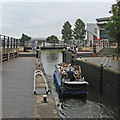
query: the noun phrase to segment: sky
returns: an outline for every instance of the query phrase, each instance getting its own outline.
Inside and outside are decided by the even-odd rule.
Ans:
[[[36,0],[28,0],[24,3],[23,0],[13,0],[5,0],[1,2],[0,3],[0,15],[2,19],[0,19],[0,29],[3,35],[4,34],[10,36],[17,37],[15,38],[20,38],[22,34],[23,33],[34,38],[46,38],[51,35],[55,35],[61,38],[61,31],[63,26],[66,21],[69,21],[72,26],[72,30],[74,28],[74,24],[77,19],[82,19],[85,24],[90,23],[96,23],[96,18],[107,17],[112,15],[109,12],[111,8],[112,4],[116,2],[115,0],[89,0],[89,3],[88,0],[73,0],[75,1],[69,0],[65,0],[61,2],[60,1],[50,0],[51,1],[46,0],[42,1]]]

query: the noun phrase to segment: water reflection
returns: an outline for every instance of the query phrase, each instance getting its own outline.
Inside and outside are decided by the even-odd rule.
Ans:
[[[61,63],[62,61],[62,56],[61,51],[57,50],[49,50],[45,51],[42,51],[41,56],[41,60],[42,58],[43,65],[47,74],[47,77],[49,81],[54,98],[58,107],[59,112],[61,117],[64,118],[111,118],[115,119],[114,112],[113,112],[108,108],[102,104],[100,102],[100,95],[90,88],[88,89],[89,93],[86,98],[74,98],[76,97],[70,98],[62,98],[60,99],[57,91],[53,81],[54,81],[53,78],[54,69],[55,64]]]

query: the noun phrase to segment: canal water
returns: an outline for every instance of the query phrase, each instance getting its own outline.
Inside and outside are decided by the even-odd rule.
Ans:
[[[41,57],[44,68],[48,78],[49,82],[51,86],[51,90],[53,94],[54,98],[56,102],[57,108],[58,106],[59,113],[62,118],[111,118],[115,119],[116,118],[115,111],[114,113],[111,109],[111,107],[103,105],[101,102],[101,100],[100,95],[89,86],[88,89],[88,94],[86,98],[78,98],[74,97],[70,98],[64,98],[60,99],[55,86],[53,79],[53,74],[55,69],[55,65],[62,62],[62,54],[60,50],[43,50],[41,54]]]

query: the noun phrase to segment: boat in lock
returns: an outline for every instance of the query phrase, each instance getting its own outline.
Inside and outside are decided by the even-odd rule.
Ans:
[[[89,84],[86,80],[85,82],[84,76],[83,78],[81,71],[81,67],[79,66],[74,66],[74,67],[69,64],[68,65],[65,63],[61,63],[56,65],[55,64],[54,79],[54,83],[55,83],[58,90],[60,96],[65,96],[78,95],[76,96],[81,95],[79,96],[83,95],[86,96],[87,92],[88,94],[87,87]]]

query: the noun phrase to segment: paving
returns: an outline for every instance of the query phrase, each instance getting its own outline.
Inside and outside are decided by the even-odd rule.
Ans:
[[[59,116],[55,101],[52,94],[51,93],[51,92],[48,93],[46,98],[46,102],[44,101],[43,96],[44,95],[46,95],[46,91],[45,86],[47,89],[47,85],[49,90],[50,88],[50,87],[47,79],[45,75],[45,74],[42,63],[40,59],[36,59],[35,66],[35,70],[42,70],[43,73],[45,78],[46,78],[46,79],[46,83],[45,80],[42,75],[36,75],[36,82],[35,80],[36,86],[35,84],[36,88],[35,103],[35,118],[50,118],[59,119]]]
[[[26,58],[22,57],[18,57],[20,58],[16,58],[13,60],[8,61],[3,63],[2,68],[2,117],[5,118],[25,118],[23,117],[30,118],[34,118],[34,105],[35,101],[34,96],[32,92],[33,92],[33,78],[34,66],[35,58],[31,57]]]
[[[80,58],[77,58],[77,60],[83,60],[87,62],[89,62],[93,64],[101,65],[101,63],[104,57],[84,57]],[[111,58],[110,57],[111,61],[111,67],[105,67],[108,69],[113,70],[117,72],[120,72],[120,60],[114,60]]]
[[[34,71],[39,68],[42,70],[44,75],[46,75],[43,68],[41,60],[39,61],[35,59],[37,58],[31,57],[19,57],[17,58],[3,63],[2,68],[2,118],[54,118],[59,119],[59,116],[58,111],[56,106],[55,101],[51,92],[47,95],[47,103],[44,103],[43,100],[43,95],[47,94],[46,93],[45,91],[46,83],[41,75],[37,75],[36,80],[36,90],[38,94],[33,95],[34,75]],[[47,82],[48,87],[50,90],[50,87],[48,81]]]
[[[41,102],[43,101],[43,95],[36,95],[35,101],[36,99],[35,103],[36,101],[35,110],[35,118],[52,118],[56,119],[54,118],[58,119],[59,118],[58,111],[56,108],[55,101],[52,95],[53,94],[51,94],[47,96],[47,101],[49,102],[45,103]]]

